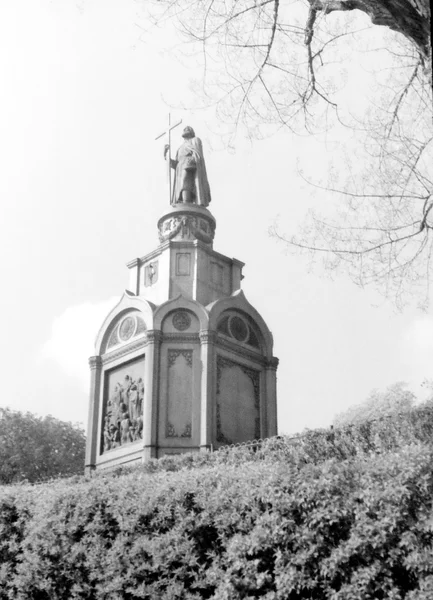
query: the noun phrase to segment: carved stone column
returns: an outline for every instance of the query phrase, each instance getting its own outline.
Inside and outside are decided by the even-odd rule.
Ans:
[[[87,431],[88,435],[86,444],[85,465],[85,473],[89,474],[95,467],[98,444],[98,435],[100,412],[100,395],[101,377],[102,361],[100,356],[94,356],[89,358],[89,363],[91,371],[90,394]]]
[[[215,349],[216,333],[209,330],[201,330],[200,333],[202,370],[201,379],[201,395],[200,418],[200,451],[206,451],[211,450],[213,426],[213,407],[212,405],[214,397]]]
[[[266,422],[266,431],[261,433],[263,438],[263,433],[268,437],[271,437],[277,435],[277,403],[276,399],[277,395],[276,380],[276,373],[279,362],[279,358],[273,357],[268,362],[265,370],[266,376],[266,395],[267,399]]]
[[[145,364],[145,390],[143,412],[143,460],[146,461],[156,457],[157,451],[158,398],[159,394],[160,349],[162,338],[162,332],[158,330],[149,330],[147,333],[147,340]]]

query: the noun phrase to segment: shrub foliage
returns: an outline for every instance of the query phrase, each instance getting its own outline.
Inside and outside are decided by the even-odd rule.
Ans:
[[[166,458],[129,471],[99,474],[88,480],[78,477],[48,485],[5,487],[0,494],[0,600],[121,599],[199,599],[232,600],[243,598],[298,600],[306,598],[338,600],[381,599],[431,599],[433,592],[433,447],[431,443],[431,412],[408,416],[405,427],[371,424],[370,428],[312,432],[295,442],[274,438],[256,447],[246,447],[208,454]]]

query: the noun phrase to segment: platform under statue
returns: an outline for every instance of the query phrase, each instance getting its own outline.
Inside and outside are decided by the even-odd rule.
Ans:
[[[130,283],[121,300],[106,318],[97,337],[95,356],[90,358],[91,386],[85,470],[107,468],[183,452],[215,450],[222,446],[277,435],[276,399],[276,374],[278,359],[274,357],[272,336],[261,316],[246,299],[241,289],[243,263],[213,250],[216,221],[208,209],[211,197],[202,144],[191,127],[183,129],[183,142],[172,159],[170,149],[170,135],[172,128],[169,123],[164,154],[169,174],[169,210],[162,215],[157,224],[160,244],[154,251],[129,263]]]

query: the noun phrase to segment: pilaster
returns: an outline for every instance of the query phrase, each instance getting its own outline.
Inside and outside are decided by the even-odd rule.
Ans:
[[[130,274],[129,289],[135,295],[139,295],[140,291],[140,271],[141,263],[139,258],[135,258],[134,260],[130,261],[127,265],[130,270]]]
[[[147,335],[148,344],[146,348],[145,371],[145,391],[143,411],[143,460],[146,461],[156,457],[157,439],[158,407],[159,381],[160,357],[160,349],[162,338],[162,332],[158,330],[148,330]]]
[[[200,428],[200,451],[206,451],[211,450],[213,425],[213,412],[212,407],[213,399],[215,364],[215,353],[216,333],[209,330],[201,330],[200,334],[202,371],[201,378],[201,395]]]
[[[278,357],[273,357],[269,359],[265,369],[266,377],[266,410],[267,430],[266,434],[268,438],[277,435],[277,383],[276,374],[279,362]]]
[[[87,475],[95,468],[98,442],[98,431],[100,400],[101,372],[102,368],[102,361],[100,356],[93,356],[89,358],[89,364],[91,371],[90,396],[88,416],[87,435],[85,462],[85,471]]]

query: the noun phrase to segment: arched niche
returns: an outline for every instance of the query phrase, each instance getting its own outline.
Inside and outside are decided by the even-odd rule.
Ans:
[[[136,341],[141,338],[145,338],[147,334],[147,326],[141,312],[133,309],[132,310],[126,311],[114,319],[105,338],[106,343],[102,349],[103,353],[110,352]]]
[[[208,328],[208,314],[205,308],[199,302],[185,298],[181,294],[175,298],[166,302],[159,306],[154,315],[154,327],[168,333],[197,333]]]
[[[271,359],[273,352],[273,340],[272,335],[264,320],[259,313],[247,300],[242,290],[240,290],[230,296],[222,298],[212,303],[206,307],[209,312],[209,329],[216,331],[221,338],[223,337],[238,345],[243,345],[247,348],[255,351],[259,351],[264,358]],[[249,331],[249,337],[246,336]],[[227,321],[224,320],[228,317]]]
[[[196,314],[189,309],[179,308],[168,313],[165,317],[162,323],[162,330],[164,334],[198,334],[200,327],[200,323]]]
[[[153,315],[155,308],[153,304],[143,299],[132,296],[127,292],[125,292],[118,304],[110,311],[98,333],[95,343],[95,354],[101,356],[108,352],[111,352],[117,349],[121,349],[125,346],[146,336],[147,331],[153,329]]]
[[[221,314],[216,324],[216,330],[218,335],[226,338],[235,343],[238,343],[256,351],[261,352],[264,344],[262,333],[253,318],[245,312],[238,310],[228,309]]]

